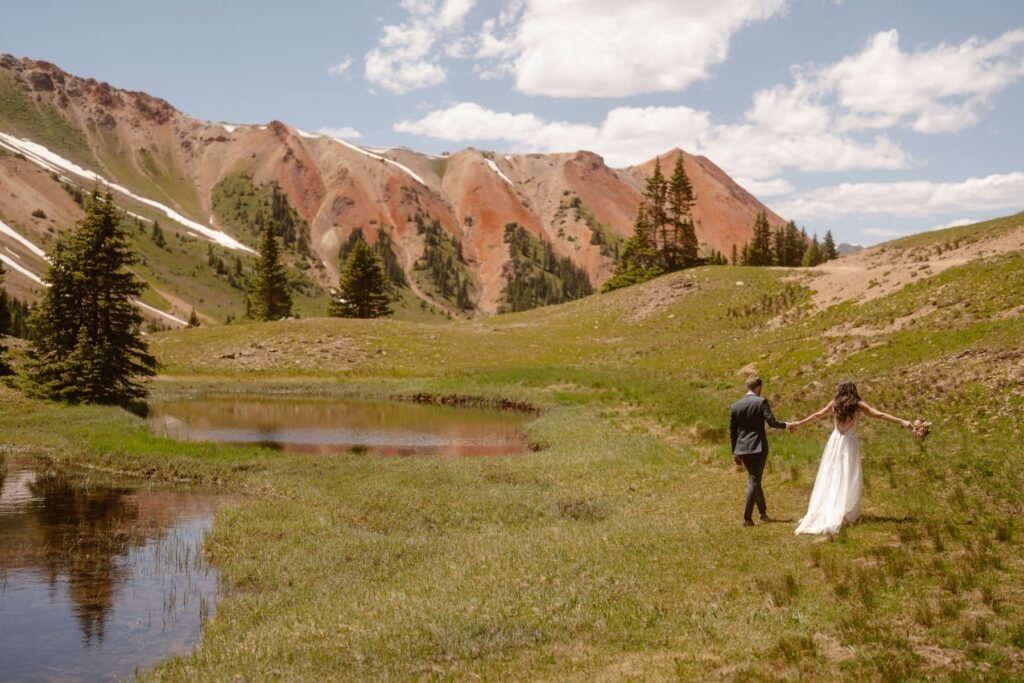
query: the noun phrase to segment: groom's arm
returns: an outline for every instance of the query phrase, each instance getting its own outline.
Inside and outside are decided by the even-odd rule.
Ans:
[[[735,410],[730,410],[730,433],[731,449],[733,453],[735,453],[738,436],[738,427]]]
[[[788,423],[777,420],[774,416],[770,407],[768,399],[763,399],[762,404],[762,412],[765,420],[768,425],[776,429],[786,429]]]

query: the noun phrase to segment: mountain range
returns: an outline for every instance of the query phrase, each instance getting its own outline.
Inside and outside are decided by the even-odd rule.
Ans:
[[[126,222],[143,258],[136,271],[150,286],[142,302],[167,324],[180,325],[193,309],[204,323],[221,322],[244,314],[245,282],[260,222],[276,219],[285,244],[298,314],[323,316],[330,289],[337,281],[340,257],[357,231],[380,251],[395,287],[396,313],[404,318],[487,315],[500,311],[511,268],[506,225],[518,224],[537,248],[572,263],[595,288],[609,277],[621,242],[632,233],[635,213],[655,159],[628,168],[610,168],[599,155],[586,151],[549,154],[504,154],[469,148],[438,156],[403,148],[375,148],[295,128],[279,121],[250,125],[201,121],[184,114],[162,99],[69,74],[51,63],[0,56],[0,256],[9,271],[8,286],[18,297],[33,298],[45,269],[45,252],[82,214],[83,192],[108,187],[126,212]],[[773,226],[785,222],[706,158],[672,148],[658,158],[668,173],[680,154],[697,195],[692,217],[703,248],[728,254],[749,239],[756,214],[764,210]],[[457,299],[459,285],[469,303]]]

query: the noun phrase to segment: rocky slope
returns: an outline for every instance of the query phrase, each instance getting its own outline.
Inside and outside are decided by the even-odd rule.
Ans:
[[[415,265],[424,255],[425,239],[413,217],[426,214],[437,220],[449,237],[460,242],[465,268],[473,279],[473,314],[493,314],[501,303],[509,256],[503,230],[515,222],[585,271],[593,286],[599,286],[613,269],[617,245],[629,235],[646,176],[655,161],[615,170],[594,153],[502,155],[471,148],[440,157],[401,148],[375,149],[296,129],[276,120],[262,125],[232,125],[194,120],[160,99],[70,75],[49,63],[0,56],[0,195],[0,250],[15,290],[27,293],[36,285],[24,271],[39,274],[46,265],[30,245],[45,248],[82,213],[70,188],[112,183],[119,202],[137,216],[140,236],[154,218],[172,236],[171,245],[147,254],[142,274],[154,288],[151,305],[181,318],[193,307],[210,322],[239,313],[243,296],[240,287],[230,286],[216,260],[246,262],[254,237],[230,226],[232,210],[240,221],[241,199],[229,206],[215,202],[223,183],[242,177],[256,194],[276,184],[308,230],[309,255],[296,254],[290,265],[304,285],[300,313],[316,314],[337,274],[337,251],[352,232],[360,227],[372,242],[380,228],[391,237],[396,258],[406,273],[410,301],[426,300],[416,308],[460,315],[450,300],[430,294],[429,274]],[[681,153],[696,191],[695,223],[702,243],[725,253],[748,239],[756,212],[766,209],[773,225],[783,221],[710,161],[675,149],[660,157],[667,170]]]

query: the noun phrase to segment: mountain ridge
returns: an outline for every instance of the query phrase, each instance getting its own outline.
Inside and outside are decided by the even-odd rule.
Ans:
[[[611,274],[618,245],[632,233],[633,218],[654,159],[622,169],[609,168],[599,155],[585,150],[547,154],[505,154],[469,147],[447,155],[426,154],[405,147],[375,148],[296,128],[276,119],[265,124],[232,124],[202,121],[186,115],[161,98],[69,74],[52,63],[0,55],[0,132],[7,133],[10,151],[27,139],[141,198],[147,198],[172,210],[165,212],[175,233],[202,234],[201,225],[237,239],[213,205],[214,190],[231,175],[250,174],[254,188],[276,185],[309,228],[310,257],[291,264],[300,276],[324,293],[310,298],[309,311],[336,281],[338,248],[359,228],[374,242],[378,227],[391,237],[396,256],[413,285],[409,292],[431,310],[460,316],[451,301],[423,294],[429,288],[415,266],[424,254],[424,239],[416,230],[413,217],[422,214],[435,218],[447,235],[461,244],[475,294],[476,313],[493,314],[501,305],[510,250],[504,240],[505,226],[514,222],[582,270],[596,288]],[[698,196],[693,212],[698,235],[705,248],[728,253],[749,238],[755,213],[764,210],[773,226],[785,222],[708,159],[676,148],[659,157],[668,170],[680,154]],[[45,237],[25,214],[37,210],[67,218],[74,214],[50,187],[36,190],[31,207],[0,199],[0,218],[14,224],[27,239]],[[233,304],[205,312],[213,319],[240,308],[241,294],[228,291]],[[31,184],[18,165],[7,164],[6,177],[19,176],[21,185]],[[62,166],[58,176],[81,187],[83,178]],[[183,283],[163,283],[179,297],[189,288]],[[173,305],[169,311],[181,317],[189,313]]]

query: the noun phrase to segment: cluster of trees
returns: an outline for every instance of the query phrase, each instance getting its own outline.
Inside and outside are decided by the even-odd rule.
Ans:
[[[270,186],[271,190],[270,205],[270,220],[274,227],[277,234],[282,240],[284,247],[305,256],[310,256],[311,252],[310,247],[309,226],[290,205],[285,194],[276,182],[271,182]],[[258,228],[263,218],[261,212],[257,212],[256,224]]]
[[[3,341],[4,336],[6,336],[6,329],[9,325],[10,321],[10,315],[8,309],[6,292],[0,288],[0,374],[7,374],[11,371],[6,358],[7,352],[7,348]],[[2,261],[0,261],[0,286],[4,283],[5,270]]]
[[[510,260],[505,267],[506,286],[503,292],[504,304],[499,308],[499,312],[513,312],[526,310],[540,306],[566,302],[591,294],[593,290],[586,272],[574,264],[571,258],[559,256],[555,253],[550,243],[532,236],[521,226],[513,222],[505,225],[504,240],[509,246]]]
[[[824,242],[819,242],[816,234],[809,240],[805,230],[799,229],[792,221],[772,231],[764,211],[757,214],[753,228],[753,237],[738,251],[734,245],[732,257],[733,265],[762,266],[804,267],[815,266],[839,256],[831,231],[826,232]]]
[[[33,391],[43,397],[70,402],[125,403],[145,395],[147,390],[140,379],[154,375],[156,363],[140,333],[142,318],[134,302],[146,286],[131,270],[138,260],[120,223],[121,215],[110,196],[94,192],[85,205],[86,213],[73,229],[62,236],[51,253],[46,278],[48,285],[28,321],[32,345],[25,371]]]
[[[467,271],[461,241],[448,235],[436,218],[418,214],[414,217],[417,233],[424,237],[424,252],[421,258],[416,261],[414,268],[425,272],[442,298],[450,300],[454,299],[458,309],[462,311],[473,310],[472,296],[472,280]]]
[[[696,200],[692,184],[686,173],[682,155],[678,155],[671,177],[666,179],[661,170],[660,159],[656,159],[654,170],[646,181],[646,188],[634,223],[634,233],[623,245],[612,277],[604,285],[601,291],[608,291],[649,280],[661,274],[708,263],[725,264],[724,256],[715,250],[707,257],[700,257],[700,247],[692,217],[692,209]]]

